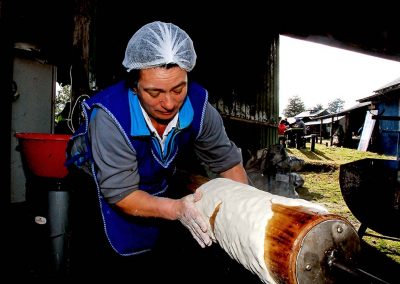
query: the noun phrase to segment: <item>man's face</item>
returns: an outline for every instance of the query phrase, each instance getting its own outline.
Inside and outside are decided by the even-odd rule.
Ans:
[[[136,91],[142,106],[145,110],[151,119],[163,124],[168,123],[176,114],[182,105],[187,94],[187,72],[179,67],[173,67],[168,69],[160,67],[155,68],[145,69],[140,71],[140,78],[138,82]]]

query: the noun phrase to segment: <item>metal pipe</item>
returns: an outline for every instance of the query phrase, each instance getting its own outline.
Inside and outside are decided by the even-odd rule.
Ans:
[[[329,265],[349,274],[357,278],[362,278],[373,282],[368,282],[371,283],[390,284],[390,283],[371,274],[359,268],[352,268],[336,260],[332,260],[334,261],[329,261]]]
[[[52,252],[52,263],[54,267],[55,272],[58,273],[62,271],[66,261],[65,256],[65,247],[67,239],[68,225],[69,197],[69,192],[63,191],[50,190],[48,194],[48,205],[49,227]]]

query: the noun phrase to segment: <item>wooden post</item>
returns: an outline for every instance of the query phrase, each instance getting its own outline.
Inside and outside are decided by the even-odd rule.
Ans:
[[[320,129],[320,133],[319,134],[320,138],[320,142],[318,143],[322,144],[322,132],[323,120],[321,117]]]
[[[311,134],[311,149],[309,149],[313,152],[315,152],[316,135],[317,134]]]
[[[95,36],[93,22],[94,24],[96,0],[75,0],[74,13],[74,26],[72,44],[73,42],[72,75],[73,79],[72,86],[72,97],[74,102],[81,94],[89,94],[92,87],[89,77],[94,77],[93,70],[93,56],[91,53],[95,47],[93,37]]]

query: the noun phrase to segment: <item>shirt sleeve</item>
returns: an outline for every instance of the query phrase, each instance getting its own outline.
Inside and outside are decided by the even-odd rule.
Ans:
[[[223,122],[222,118],[216,109],[209,103],[208,103],[206,107],[205,115],[202,128],[199,136],[195,143],[194,148],[195,151],[200,160],[208,166],[210,170],[216,173],[220,173],[225,171],[242,162],[242,157],[240,149],[228,138]]]
[[[138,188],[140,179],[137,166],[136,152],[130,148],[121,132],[115,124],[111,117],[100,108],[89,125],[89,132],[92,148],[92,152],[97,172],[97,179],[102,193],[109,203],[116,203]]]

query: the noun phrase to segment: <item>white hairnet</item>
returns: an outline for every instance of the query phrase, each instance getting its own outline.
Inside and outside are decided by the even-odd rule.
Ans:
[[[125,53],[125,57],[122,64],[126,67],[128,72],[134,69],[143,69],[161,66],[168,64],[176,64],[188,72],[194,68],[196,61],[196,55],[192,41],[187,33],[172,23],[166,23],[157,21],[145,25],[134,34],[128,43]]]

